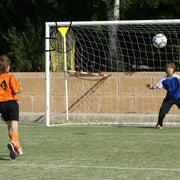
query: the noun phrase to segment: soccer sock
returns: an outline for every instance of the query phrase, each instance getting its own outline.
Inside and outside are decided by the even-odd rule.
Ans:
[[[19,144],[19,140],[16,144],[16,149],[20,149],[21,147],[20,142]]]
[[[9,135],[10,141],[12,138],[12,136],[10,132]]]
[[[11,140],[14,144],[16,148],[17,149],[21,148],[21,147],[18,140],[19,138],[19,134],[16,132],[12,132],[14,133],[10,133]]]

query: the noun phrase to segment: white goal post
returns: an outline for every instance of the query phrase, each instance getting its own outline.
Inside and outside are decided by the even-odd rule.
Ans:
[[[146,83],[154,84],[164,76],[164,67],[166,63],[171,61],[176,64],[178,72],[180,69],[180,19],[171,19],[169,20],[142,20],[120,21],[97,21],[63,22],[45,22],[45,50],[46,72],[46,126],[58,124],[155,124],[157,120],[159,108],[166,92],[162,90],[156,91],[151,91],[146,88]],[[180,124],[179,111],[174,106],[164,121],[165,124]],[[153,46],[152,39],[158,33],[164,34],[167,38],[167,45],[160,49]]]

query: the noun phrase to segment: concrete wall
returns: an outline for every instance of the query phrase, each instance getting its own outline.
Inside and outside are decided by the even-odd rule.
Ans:
[[[166,93],[165,90],[148,90],[145,85],[148,83],[154,84],[160,80],[166,74],[163,72],[138,72],[134,73],[111,73],[111,76],[103,82],[98,84],[90,93],[92,100],[86,99],[86,105],[91,105],[92,102],[94,102],[94,111],[103,113],[105,112],[118,113],[116,112],[125,113],[158,113],[159,108]],[[23,93],[19,94],[19,98],[20,112],[30,112],[34,113],[45,112],[45,73],[10,73],[17,77],[23,88]],[[64,73],[51,73],[52,79],[52,83],[51,87],[52,93],[51,100],[52,98],[51,105],[53,111],[65,111],[65,98],[64,77]],[[97,81],[88,81],[84,79],[80,79],[76,77],[72,77],[68,80],[69,96],[69,106],[76,102],[79,97],[83,96],[84,93],[91,89],[95,85]],[[85,108],[83,102],[78,108],[78,112],[85,112]],[[171,113],[178,113],[179,109],[174,106],[171,111]],[[62,104],[58,106],[54,102],[58,100]],[[117,104],[116,108],[109,104]],[[70,109],[73,110],[73,107]]]
[[[23,89],[23,91],[19,96],[19,102],[18,100],[20,107],[20,112],[41,112],[45,111],[45,73],[10,73],[13,75],[18,79]]]

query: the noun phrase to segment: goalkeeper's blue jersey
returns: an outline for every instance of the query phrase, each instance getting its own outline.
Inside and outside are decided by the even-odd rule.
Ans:
[[[166,76],[159,81],[156,85],[159,89],[163,88],[167,90],[166,98],[169,99],[176,99],[180,98],[180,76],[179,76],[175,74],[174,73],[172,77],[170,77]]]

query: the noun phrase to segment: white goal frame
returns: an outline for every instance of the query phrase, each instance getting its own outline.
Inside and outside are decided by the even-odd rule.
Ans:
[[[135,25],[142,24],[140,25],[151,24],[180,24],[180,19],[170,19],[166,20],[138,20],[120,21],[89,21],[71,22],[46,22],[45,25],[45,62],[46,66],[45,70],[46,84],[46,90],[45,94],[46,102],[46,109],[45,107],[46,115],[46,126],[50,126],[50,27],[55,26],[69,26],[71,23],[71,26],[81,26],[81,25],[85,26],[92,25],[90,26],[97,25]],[[66,116],[68,122],[68,101],[67,82],[67,70],[65,66],[65,79],[66,107]]]

